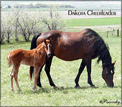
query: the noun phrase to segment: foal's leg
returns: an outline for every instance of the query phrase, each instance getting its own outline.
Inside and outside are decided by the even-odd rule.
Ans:
[[[14,68],[13,66],[11,73],[10,72],[11,80],[11,91],[14,91],[13,86],[13,82],[14,72]]]
[[[56,88],[56,86],[53,81],[50,74],[50,69],[53,56],[51,56],[47,61],[46,63],[45,70],[50,84],[52,86],[55,88]]]
[[[14,75],[14,77],[17,87],[20,93],[21,92],[22,92],[19,86],[18,79],[18,72],[20,64],[18,67],[16,67]]]
[[[86,65],[86,64],[85,60],[82,60],[79,70],[79,71],[75,80],[76,85],[75,88],[76,88],[80,87],[78,83],[79,81],[80,76]]]
[[[91,60],[88,60],[87,63],[87,67],[88,79],[88,83],[92,86],[90,87],[95,87],[92,82],[91,79]]]
[[[36,87],[38,76],[39,70],[39,66],[35,66],[34,79],[33,91],[36,92]]]
[[[43,88],[40,81],[40,75],[43,67],[44,66],[40,67],[40,70],[38,76],[37,82],[37,86],[39,86],[41,90]],[[32,66],[30,66],[30,72],[33,72],[34,71],[34,67]]]

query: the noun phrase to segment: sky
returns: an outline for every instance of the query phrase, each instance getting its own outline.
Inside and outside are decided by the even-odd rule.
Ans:
[[[65,4],[70,5],[81,8],[83,7],[90,6],[94,8],[94,7],[98,7],[98,8],[102,6],[107,7],[119,9],[121,9],[121,1],[1,1],[1,5],[2,7],[10,5],[12,6],[16,4],[28,4],[33,3],[34,4],[38,3],[47,4]]]

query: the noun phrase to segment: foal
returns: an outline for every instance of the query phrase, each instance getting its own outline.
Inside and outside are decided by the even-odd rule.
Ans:
[[[13,86],[13,76],[14,78],[18,89],[21,93],[21,90],[19,86],[17,78],[18,78],[18,71],[21,63],[29,66],[34,66],[35,70],[34,75],[34,80],[33,91],[36,92],[36,87],[38,76],[40,66],[44,65],[44,64],[46,60],[46,56],[48,57],[49,54],[51,54],[50,49],[50,40],[45,40],[45,41],[41,43],[38,47],[32,50],[29,50],[17,49],[10,52],[9,52],[7,57],[9,68],[12,64],[13,66],[13,68],[10,74],[11,78],[11,91],[14,91]]]

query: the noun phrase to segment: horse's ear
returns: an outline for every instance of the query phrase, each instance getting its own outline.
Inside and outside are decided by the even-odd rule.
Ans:
[[[52,39],[53,38],[50,38],[50,42]]]
[[[116,61],[112,64],[115,65]]]
[[[46,38],[44,41],[45,45],[46,43]]]

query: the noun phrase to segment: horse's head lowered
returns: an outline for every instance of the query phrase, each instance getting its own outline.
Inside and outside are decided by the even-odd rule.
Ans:
[[[103,64],[103,69],[102,76],[105,81],[106,82],[108,87],[114,87],[113,77],[114,73],[114,68],[115,62],[111,64]]]

